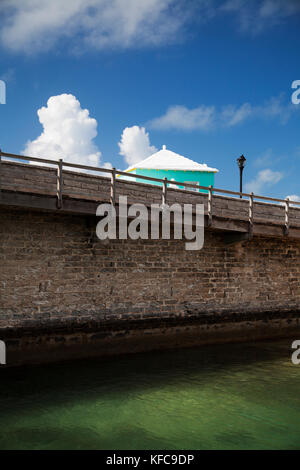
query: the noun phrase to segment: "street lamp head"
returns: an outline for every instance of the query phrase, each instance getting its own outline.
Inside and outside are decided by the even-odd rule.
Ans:
[[[245,159],[244,155],[241,155],[237,160],[239,168],[242,169],[245,167],[246,161],[246,157]]]

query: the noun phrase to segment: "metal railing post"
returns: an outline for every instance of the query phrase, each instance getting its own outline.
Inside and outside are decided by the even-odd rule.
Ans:
[[[289,198],[286,198],[285,203],[285,221],[284,234],[287,236],[289,233],[289,214],[290,202]]]
[[[59,159],[58,163],[57,174],[57,208],[60,209],[62,208],[63,204],[63,198],[62,200],[63,192],[63,159]]]
[[[116,168],[112,168],[111,173],[111,188],[110,203],[114,206],[115,206],[116,192]]]
[[[212,185],[209,186],[208,197],[208,226],[211,226],[212,224],[212,197],[213,199]]]
[[[163,205],[167,204],[167,179],[166,176],[163,180],[162,195],[162,203]]]

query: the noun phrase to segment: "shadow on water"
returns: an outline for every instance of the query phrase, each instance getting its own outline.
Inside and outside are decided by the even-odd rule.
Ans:
[[[30,398],[29,404],[34,407],[34,396],[47,398],[47,404],[64,402],[88,393],[90,398],[94,395],[98,395],[100,391],[102,395],[109,394],[111,398],[115,392],[136,392],[140,389],[157,388],[167,384],[176,383],[181,380],[186,380],[187,375],[191,378],[201,375],[204,381],[206,375],[210,376],[219,373],[226,373],[227,368],[231,373],[240,368],[246,369],[254,363],[273,362],[286,356],[287,362],[290,361],[292,340],[287,339],[280,342],[265,342],[208,346],[180,350],[158,351],[100,359],[89,359],[42,365],[26,366],[15,368],[7,368],[0,371],[1,382],[0,395],[0,413],[10,412],[7,407],[11,401],[16,405],[16,400],[21,400],[24,406]],[[4,410],[1,403],[6,405]]]
[[[280,437],[294,425],[293,408],[295,404],[292,397],[290,403],[285,403],[284,387],[288,386],[291,376],[282,374],[278,385],[277,364],[295,374],[296,369],[290,369],[293,338],[274,342],[267,342],[205,346],[197,348],[146,353],[101,359],[92,359],[43,365],[0,369],[0,420],[6,427],[0,431],[0,449],[104,449],[249,448],[268,448],[271,441],[258,442],[255,430],[257,426],[276,434],[275,448],[281,445]],[[273,389],[277,399],[278,413],[268,409],[269,395]],[[299,425],[294,438],[288,441],[288,448],[296,448],[300,439]],[[251,429],[245,427],[248,420]],[[228,423],[228,415],[233,421]]]
[[[1,450],[17,450],[21,447],[25,450],[37,450],[42,448],[46,450],[48,449],[65,450],[82,450],[86,449],[93,450],[113,450],[116,448],[112,444],[111,436],[92,432],[90,428],[81,426],[75,426],[70,429],[65,429],[50,427],[45,427],[45,429],[31,429],[19,427],[16,431],[9,432],[2,438],[0,433]],[[155,441],[151,440],[151,435],[141,428],[131,429],[126,427],[126,429],[114,431],[114,442],[128,442],[128,446],[124,445],[122,450],[129,450],[135,448],[135,444],[141,440],[144,442],[150,441],[149,450],[155,448],[168,449],[167,441],[160,439],[155,446]]]
[[[138,387],[158,385],[180,379],[181,375],[191,374],[200,372],[204,375],[227,370],[242,367],[246,368],[254,363],[270,362],[285,357],[289,363],[292,353],[291,344],[295,338],[287,339],[275,342],[271,341],[236,344],[226,344],[193,348],[158,351],[125,355],[99,359],[95,358],[42,365],[23,366],[16,368],[6,368],[1,371],[1,379],[0,400],[8,395],[15,397],[30,395],[37,390],[41,393],[52,390],[59,393],[68,390],[85,391],[88,384],[92,382],[94,388],[98,387],[105,389],[106,384],[113,388],[119,388],[121,384],[136,391]],[[139,381],[135,381],[135,377],[139,377]],[[57,402],[57,395],[53,399]]]

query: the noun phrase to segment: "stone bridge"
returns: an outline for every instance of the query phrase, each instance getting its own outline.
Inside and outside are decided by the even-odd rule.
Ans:
[[[170,188],[165,180],[160,186],[118,179],[116,170],[100,169],[97,175],[83,172],[92,170],[87,167],[44,160],[31,159],[31,164],[11,160],[25,158],[3,153],[0,168],[1,257],[0,278],[0,339],[7,343],[7,364],[96,355],[116,354],[160,348],[190,346],[202,343],[241,341],[278,336],[297,335],[299,331],[300,299],[300,210],[288,201],[243,194],[212,188],[206,188],[206,193]],[[122,240],[100,241],[96,236],[96,208],[101,201],[117,203],[119,195],[127,195],[129,203],[205,203],[205,245],[201,251],[185,251],[185,240]]]

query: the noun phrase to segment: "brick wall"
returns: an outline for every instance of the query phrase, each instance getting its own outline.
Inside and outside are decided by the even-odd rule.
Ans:
[[[300,302],[300,242],[281,239],[255,238],[249,241],[230,246],[224,245],[222,234],[206,231],[204,249],[198,252],[185,250],[184,241],[179,240],[161,241],[100,241],[95,236],[96,219],[79,216],[71,216],[22,210],[1,209],[0,244],[0,329],[9,326],[44,327],[52,323],[63,324],[70,321],[76,324],[93,321],[100,322],[157,319],[197,319],[203,322],[261,318],[262,314],[284,315],[299,308]]]

